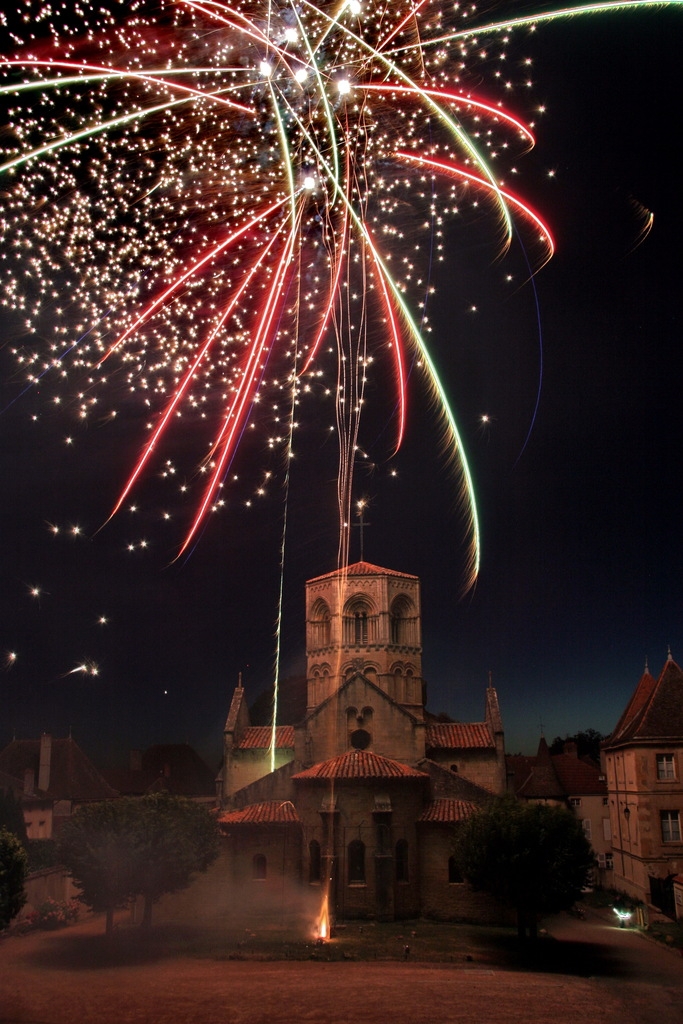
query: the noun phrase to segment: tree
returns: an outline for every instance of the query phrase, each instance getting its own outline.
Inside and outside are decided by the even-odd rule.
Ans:
[[[62,826],[59,841],[59,858],[71,873],[76,887],[80,890],[79,899],[96,912],[106,912],[106,935],[113,932],[114,911],[128,902],[133,894],[135,839],[132,827],[131,804],[136,803],[131,798],[82,805]]]
[[[603,734],[591,728],[584,731],[580,731],[573,735],[566,735],[563,740],[560,736],[556,736],[549,748],[550,755],[563,754],[565,743],[572,742],[576,744],[578,757],[589,757],[599,764],[600,760],[600,750],[601,744],[606,738]]]
[[[27,833],[23,813],[20,802],[16,798],[14,791],[11,788],[6,790],[0,790],[0,829],[4,829],[13,834],[19,839],[24,847],[27,848]]]
[[[141,798],[139,802],[140,815],[136,849],[139,867],[135,883],[135,893],[143,896],[144,904],[142,926],[151,926],[152,907],[165,893],[174,892],[186,887],[195,873],[205,871],[218,855],[218,829],[216,821],[207,808],[190,800],[171,796],[164,791]]]
[[[5,929],[22,908],[26,901],[24,886],[28,870],[28,858],[23,846],[17,837],[3,827],[0,831],[0,930]]]
[[[188,885],[194,873],[205,870],[218,854],[218,829],[214,818],[205,806],[163,792],[139,798],[124,798],[80,807],[63,827],[59,847],[60,856],[81,892],[79,898],[94,910],[106,912],[106,932],[111,935],[114,911],[139,895],[144,898],[143,927],[151,924],[152,907],[165,893],[177,891]]]
[[[502,902],[516,908],[519,938],[524,938],[528,929],[531,938],[536,938],[538,914],[569,909],[580,896],[594,862],[594,856],[579,821],[566,808],[520,803],[511,796],[502,796],[471,817],[460,828],[454,853],[460,871],[473,888],[489,892]]]

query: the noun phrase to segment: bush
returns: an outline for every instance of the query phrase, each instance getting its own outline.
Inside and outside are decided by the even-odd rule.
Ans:
[[[57,901],[49,898],[24,917],[24,925],[30,928],[35,928],[47,930],[53,930],[63,927],[77,920],[80,907],[76,900],[65,902]]]

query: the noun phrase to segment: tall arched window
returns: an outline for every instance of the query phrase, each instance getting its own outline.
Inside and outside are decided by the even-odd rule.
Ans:
[[[365,845],[362,841],[357,839],[349,843],[347,855],[348,857],[348,880],[349,884],[354,884],[365,883]]]
[[[319,883],[321,880],[321,852],[320,843],[316,840],[312,840],[309,844],[309,883]]]
[[[411,644],[415,642],[414,636],[415,610],[409,599],[402,595],[395,599],[391,606],[390,616],[391,643],[399,645]]]
[[[351,600],[344,611],[344,642],[357,646],[365,646],[372,640],[372,629],[371,622],[373,612],[372,607],[365,598],[359,596]]]
[[[265,855],[261,854],[257,854],[253,856],[252,867],[252,877],[256,880],[262,880],[266,878],[267,868],[267,863]]]
[[[404,838],[397,841],[395,849],[395,873],[397,882],[409,882],[408,843]]]
[[[331,641],[331,616],[329,608],[325,601],[319,599],[313,606],[310,613],[309,626],[309,646],[313,648],[328,647]]]

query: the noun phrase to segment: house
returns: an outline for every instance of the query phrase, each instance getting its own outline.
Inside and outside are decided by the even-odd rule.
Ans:
[[[612,734],[602,747],[608,790],[614,862],[614,883],[616,887],[671,916],[675,916],[674,877],[683,873],[683,838],[681,832],[681,815],[683,808],[683,673],[670,654],[657,680],[647,667]]]
[[[607,783],[601,767],[589,757],[579,757],[576,743],[565,741],[563,753],[551,755],[546,740],[542,736],[536,756],[507,755],[508,788],[521,800],[565,806],[573,811],[581,822],[585,836],[590,842],[596,857],[595,879],[602,887],[613,887],[613,864]]]
[[[221,827],[226,838],[228,869],[240,892],[249,894],[250,908],[275,906],[285,889],[302,888],[317,905],[327,898],[333,917],[394,919],[422,915],[463,920],[495,920],[501,912],[485,894],[472,894],[455,871],[452,842],[458,823],[505,788],[504,734],[496,692],[490,684],[485,691],[483,722],[472,723],[443,722],[428,712],[422,669],[420,584],[417,576],[361,562],[310,580],[306,586],[306,710],[302,721],[270,727],[252,726],[242,685],[234,691],[224,731],[224,759],[218,783]]]
[[[135,750],[130,752],[129,763],[126,768],[103,769],[101,775],[122,796],[140,796],[150,793],[164,791],[176,796],[180,796],[214,806],[216,797],[215,775],[191,746],[185,743],[175,744],[156,744],[143,751]]]
[[[38,739],[14,740],[0,752],[0,771],[23,781],[20,799],[29,839],[51,839],[58,834],[60,825],[80,804],[117,797],[117,791],[109,785],[87,756],[71,737],[60,739],[45,733]]]

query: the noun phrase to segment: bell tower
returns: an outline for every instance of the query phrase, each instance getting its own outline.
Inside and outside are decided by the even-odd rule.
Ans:
[[[334,693],[353,674],[360,672],[418,719],[423,719],[424,701],[421,658],[421,629],[420,586],[418,577],[361,562],[307,581],[306,589],[307,713],[311,712]]]

